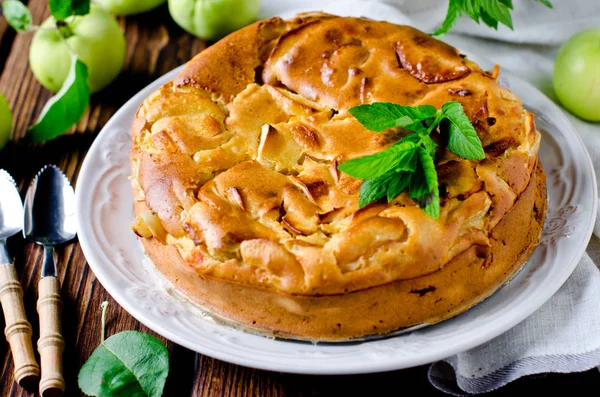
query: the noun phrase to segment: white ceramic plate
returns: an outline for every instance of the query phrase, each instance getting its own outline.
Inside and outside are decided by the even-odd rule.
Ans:
[[[554,104],[530,84],[506,72],[502,73],[501,83],[521,97],[526,107],[536,114],[537,125],[543,135],[540,156],[548,177],[549,207],[541,243],[522,270],[504,287],[484,302],[459,316],[436,325],[391,338],[352,344],[322,345],[272,339],[246,333],[215,323],[191,306],[173,297],[145,259],[140,246],[129,227],[132,217],[132,195],[129,179],[130,126],[139,105],[153,91],[176,75],[178,68],[163,76],[137,94],[116,113],[97,137],[84,162],[77,185],[77,210],[80,225],[79,240],[90,266],[99,280],[117,302],[142,323],[172,341],[203,354],[237,364],[275,371],[314,374],[348,374],[393,370],[429,363],[477,346],[499,335],[529,316],[554,294],[569,276],[583,254],[591,234],[597,207],[596,181],[591,162],[582,142],[566,118]],[[491,66],[488,62],[470,56],[486,69]]]

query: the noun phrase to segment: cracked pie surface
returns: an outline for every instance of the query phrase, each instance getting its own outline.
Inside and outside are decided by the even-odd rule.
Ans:
[[[520,100],[496,82],[498,70],[484,71],[453,48],[411,27],[370,20],[311,13],[286,21],[276,18],[261,21],[234,33],[201,52],[188,63],[178,77],[149,96],[140,107],[133,124],[132,175],[136,216],[133,226],[153,263],[183,296],[198,305],[239,325],[280,336],[318,340],[337,340],[386,333],[409,326],[440,321],[464,311],[495,291],[521,266],[538,243],[546,206],[545,177],[537,156],[540,139],[531,114],[524,110]],[[347,110],[356,105],[385,101],[410,106],[429,104],[438,108],[448,101],[460,102],[478,134],[485,152],[485,160],[465,160],[448,151],[442,139],[434,157],[440,188],[440,217],[433,220],[404,192],[390,202],[377,201],[359,210],[358,201],[361,182],[336,169],[344,161],[382,151],[409,133],[398,126],[379,133],[366,130]]]

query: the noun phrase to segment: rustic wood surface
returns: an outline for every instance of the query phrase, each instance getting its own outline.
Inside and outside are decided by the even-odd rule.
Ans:
[[[102,127],[121,105],[139,90],[158,77],[188,60],[207,45],[203,42],[185,33],[171,21],[166,5],[150,13],[118,19],[127,37],[127,57],[123,72],[110,87],[92,97],[90,109],[69,135],[40,146],[27,146],[20,141],[29,126],[34,123],[41,109],[51,94],[37,83],[28,66],[28,50],[33,34],[15,34],[2,17],[0,21],[0,90],[7,98],[13,111],[14,128],[11,142],[0,154],[0,167],[6,169],[15,177],[23,195],[35,172],[45,164],[54,163],[64,170],[74,185],[87,150]],[[237,366],[194,353],[159,336],[169,349],[171,366],[164,396],[279,396],[398,395],[409,390],[424,395],[443,395],[427,382],[427,366],[400,371],[370,375],[321,377],[275,373]],[[79,369],[100,342],[100,304],[109,300],[107,335],[130,329],[156,334],[138,322],[112,299],[92,273],[77,241],[58,249],[60,278],[62,287],[63,309],[63,334],[65,339],[64,372],[68,396],[81,396],[76,381]],[[600,388],[600,373],[593,369],[579,374],[541,375],[519,380],[495,392],[489,396],[509,396],[532,392],[557,395],[575,392],[579,395],[597,395]],[[9,249],[16,259],[16,265],[25,294],[26,313],[34,329],[34,346],[39,337],[39,324],[36,308],[37,286],[43,254],[41,247],[25,242],[18,236],[9,240]],[[6,341],[2,338],[0,342],[0,397],[33,396],[15,383],[13,377],[13,361]],[[41,23],[48,15],[47,0],[28,0],[35,23]],[[5,329],[2,317],[0,328]]]

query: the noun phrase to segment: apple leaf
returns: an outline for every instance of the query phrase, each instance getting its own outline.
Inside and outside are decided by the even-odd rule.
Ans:
[[[102,306],[101,329],[101,342],[80,370],[78,377],[78,383],[81,390],[88,396],[105,397],[158,397],[162,395],[169,369],[169,361],[168,350],[157,338],[141,332],[133,331],[123,331],[105,340],[105,321],[108,302],[103,302]]]
[[[20,32],[26,32],[30,30],[33,26],[32,17],[31,13],[25,5],[19,1],[15,0],[5,0],[2,4],[2,12],[7,21],[7,23],[17,31]]]
[[[49,5],[50,11],[55,20],[58,21],[63,20],[73,15],[85,15],[89,13],[90,9],[90,0],[49,0]]]
[[[112,336],[98,346],[80,370],[78,378],[79,386],[84,393],[90,396],[117,396],[127,397],[136,396],[161,397],[168,373],[169,365],[168,350],[159,340],[150,335],[135,331],[124,331]]]
[[[32,143],[39,143],[53,139],[67,131],[71,127],[81,118],[88,106],[90,97],[90,90],[87,83],[88,71],[86,65],[73,56],[70,71],[61,89],[47,102],[42,110],[37,123],[29,128],[27,136]]]

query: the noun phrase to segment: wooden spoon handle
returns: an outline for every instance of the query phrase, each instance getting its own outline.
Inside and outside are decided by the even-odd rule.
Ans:
[[[64,340],[61,334],[61,308],[62,304],[60,294],[60,283],[56,277],[48,276],[41,279],[38,285],[39,289],[39,296],[37,304],[37,308],[40,320],[40,337],[38,341],[38,350],[40,354],[42,373],[40,384],[40,395],[43,397],[61,395],[65,389],[65,382],[63,376],[63,369],[62,358],[64,347]]]
[[[0,300],[4,312],[5,322],[6,323],[5,334],[11,348],[14,364],[14,374],[15,378],[20,385],[25,388],[30,389],[36,385],[39,380],[40,370],[35,358],[31,339],[32,333],[32,328],[26,317],[23,301],[23,291],[21,286],[13,263],[4,264],[0,263]]]

